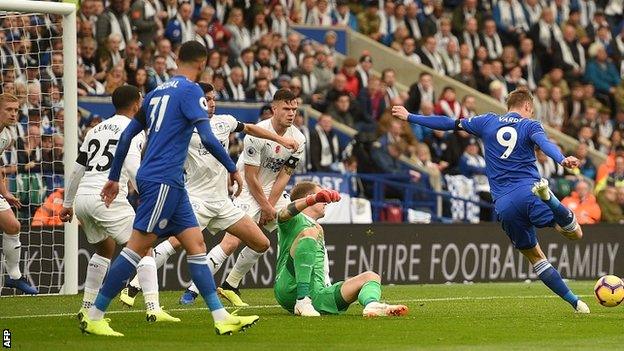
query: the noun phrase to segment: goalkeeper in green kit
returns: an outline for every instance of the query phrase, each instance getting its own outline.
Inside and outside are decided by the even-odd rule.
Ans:
[[[322,314],[339,314],[345,312],[351,303],[358,301],[364,307],[363,315],[368,317],[379,316],[402,316],[408,314],[408,308],[403,305],[391,305],[380,302],[381,291],[380,276],[372,271],[365,272],[341,282],[330,285],[325,283],[326,256],[323,229],[316,221],[324,216],[326,203],[337,202],[341,199],[337,191],[323,189],[314,182],[299,182],[291,191],[292,202],[278,213],[278,246],[277,273],[274,289],[276,299],[283,308],[296,315],[313,317]]]

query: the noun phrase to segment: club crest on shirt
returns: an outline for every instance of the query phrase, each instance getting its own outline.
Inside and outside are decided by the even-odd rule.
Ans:
[[[246,151],[248,156],[253,156],[257,152],[255,148],[252,146],[248,146],[250,147],[247,147]]]
[[[168,221],[165,217],[165,219],[162,219],[159,223],[159,228],[161,229],[165,229],[166,225],[167,227]]]

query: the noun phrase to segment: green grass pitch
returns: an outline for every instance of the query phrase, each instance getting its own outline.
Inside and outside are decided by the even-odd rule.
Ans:
[[[355,303],[346,315],[315,318],[294,317],[277,306],[270,289],[244,290],[243,298],[254,306],[240,310],[240,314],[259,314],[261,318],[258,324],[244,333],[228,336],[215,336],[211,318],[200,299],[195,305],[182,307],[176,303],[180,292],[162,292],[161,302],[172,314],[181,318],[183,322],[174,324],[148,324],[145,320],[140,294],[134,310],[125,309],[117,300],[111,304],[109,316],[113,328],[126,334],[124,338],[108,338],[81,334],[75,315],[78,309],[81,296],[12,297],[0,298],[0,329],[10,329],[12,336],[12,350],[171,350],[179,351],[200,350],[297,350],[413,350],[417,349],[456,350],[607,350],[620,349],[624,343],[622,324],[624,320],[624,307],[606,308],[599,305],[592,295],[593,282],[570,282],[571,288],[591,306],[592,315],[579,315],[574,313],[570,306],[552,294],[539,282],[519,283],[383,286],[383,300],[395,303],[403,302],[411,309],[408,317],[367,319],[361,316],[361,307]]]

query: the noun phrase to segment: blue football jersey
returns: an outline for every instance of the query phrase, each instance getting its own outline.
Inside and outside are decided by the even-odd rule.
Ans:
[[[183,76],[174,76],[151,92],[146,96],[143,103],[144,123],[147,129],[147,142],[144,155],[139,169],[136,178],[161,183],[180,188],[184,188],[184,163],[187,156],[189,144],[194,128],[194,123],[203,119],[208,119],[208,106],[202,90],[199,85]]]
[[[516,113],[509,113],[501,116],[491,113],[478,116],[461,120],[461,127],[466,131],[481,138],[484,144],[484,155],[486,162],[486,174],[488,178],[492,195],[494,199],[504,195],[523,185],[532,184],[541,178],[535,164],[536,159],[534,150],[535,144],[531,137],[538,133],[546,133],[539,122],[522,117]]]

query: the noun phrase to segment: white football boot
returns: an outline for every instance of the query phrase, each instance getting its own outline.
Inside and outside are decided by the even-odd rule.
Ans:
[[[371,302],[365,306],[363,312],[363,316],[367,317],[388,316],[404,316],[408,314],[409,310],[407,306],[403,305],[392,305],[384,303],[376,302]]]
[[[590,310],[587,304],[584,302],[578,299],[576,309],[576,313],[585,314],[589,314],[590,312]]]
[[[308,296],[303,299],[298,299],[294,307],[294,314],[306,317],[316,317],[320,316],[320,312],[316,311],[312,304],[311,300]]]

